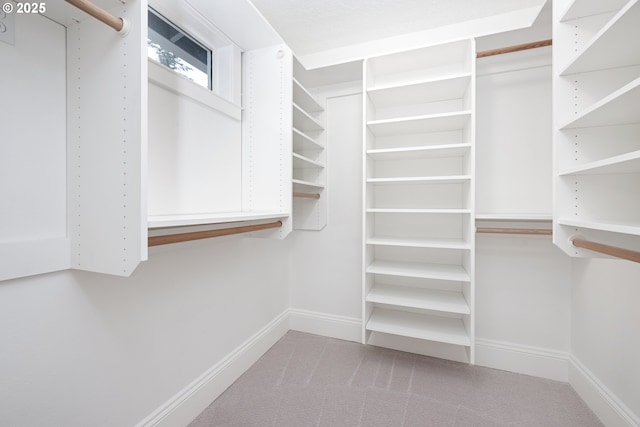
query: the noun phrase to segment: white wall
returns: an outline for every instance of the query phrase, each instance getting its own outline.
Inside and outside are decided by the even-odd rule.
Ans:
[[[571,307],[572,319],[571,341],[572,357],[582,364],[613,397],[616,404],[626,408],[627,416],[635,421],[636,425],[640,425],[640,311],[637,306],[640,299],[640,265],[627,261],[603,259],[574,259],[573,264],[572,303]],[[570,380],[590,405],[603,408],[599,415],[608,413],[610,409],[590,393],[588,389],[581,386],[582,379],[574,377]]]
[[[231,237],[153,248],[150,252],[149,261],[142,264],[129,279],[87,273],[66,271],[0,283],[0,334],[2,345],[0,353],[0,425],[123,426],[136,424],[287,309],[287,253],[283,249],[284,241]]]

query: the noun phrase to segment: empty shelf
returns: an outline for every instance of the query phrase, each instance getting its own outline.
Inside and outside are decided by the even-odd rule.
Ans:
[[[157,228],[186,226],[201,225],[223,223],[247,221],[266,219],[285,218],[289,215],[283,212],[255,211],[249,212],[226,212],[204,213],[184,214],[162,215],[150,215],[148,218],[148,228]]]
[[[304,131],[321,131],[325,128],[314,118],[294,103],[293,106],[293,126],[297,129]]]
[[[620,10],[629,0],[609,0],[605,2],[601,0],[574,0],[563,14],[561,14],[561,22],[593,15]]]
[[[367,154],[375,160],[395,160],[414,159],[429,158],[452,157],[457,157],[466,155],[469,151],[471,147],[471,143],[460,143],[456,144],[444,144],[424,146],[375,149],[368,150]]]
[[[301,85],[294,77],[293,80],[293,102],[305,111],[310,113],[313,112],[320,112],[324,111],[323,107],[320,104],[308,91],[308,90]]]
[[[366,243],[370,245],[379,246],[390,246],[409,247],[424,248],[447,249],[459,249],[463,250],[470,249],[471,245],[467,242],[461,239],[438,239],[399,237],[374,236],[367,239]]]
[[[469,282],[470,278],[468,274],[461,265],[436,264],[418,263],[409,262],[381,261],[375,260],[366,269],[367,273],[406,277],[420,278],[464,282]]]
[[[432,316],[375,308],[372,313],[366,324],[367,330],[433,341],[457,345],[470,346],[470,340],[463,323],[460,319]]]
[[[321,189],[325,187],[323,184],[315,183],[301,180],[297,179],[293,179],[292,182],[293,184],[298,185],[304,187],[316,189]]]
[[[570,168],[560,172],[560,176],[566,176],[592,174],[615,174],[636,173],[640,173],[640,150],[588,163],[578,167]]]
[[[367,183],[378,184],[382,185],[385,184],[418,184],[441,183],[445,183],[454,184],[467,182],[471,180],[471,175],[457,175],[455,176],[443,176],[421,177],[405,177],[383,178],[371,178],[367,179]]]
[[[459,314],[470,314],[470,308],[463,294],[459,292],[425,289],[401,286],[375,284],[366,297],[367,302],[436,311]]]
[[[368,213],[382,213],[415,214],[471,214],[471,209],[455,208],[370,208],[365,211]]]
[[[414,134],[460,130],[469,124],[471,114],[470,110],[458,112],[430,115],[406,117],[391,119],[369,121],[367,125],[371,131],[377,136],[387,136],[405,134]]]
[[[379,86],[368,89],[367,93],[376,108],[387,108],[402,105],[422,104],[439,101],[463,98],[467,92],[470,84],[470,73],[466,73],[449,78],[414,82],[406,84]]]
[[[640,235],[640,222],[636,221],[620,221],[598,220],[584,220],[560,218],[558,222],[561,225],[570,226],[578,228],[584,228],[593,230],[613,232],[634,235]]]
[[[582,72],[635,65],[640,63],[640,19],[640,2],[634,0],[627,3],[594,37],[568,66],[559,74],[564,75]]]
[[[297,169],[306,168],[324,168],[324,165],[321,163],[310,159],[297,153],[293,153],[293,167]]]
[[[569,129],[587,127],[628,124],[640,122],[640,108],[636,108],[640,103],[640,78],[638,78],[623,87],[588,108],[576,117],[560,128],[563,129]]]

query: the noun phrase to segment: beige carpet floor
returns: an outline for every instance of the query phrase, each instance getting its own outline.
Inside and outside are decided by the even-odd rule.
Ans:
[[[454,362],[297,332],[290,331],[241,377],[191,423],[189,427],[222,426],[264,427],[269,426],[283,427],[326,426],[344,427],[477,426],[585,427],[603,426],[570,386],[565,383]]]

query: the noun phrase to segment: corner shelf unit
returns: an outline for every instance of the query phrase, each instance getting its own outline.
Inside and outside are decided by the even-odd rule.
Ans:
[[[560,16],[554,23],[554,188],[554,243],[571,256],[582,257],[603,256],[593,252],[576,248],[570,242],[573,235],[610,245],[636,249],[640,247],[640,199],[636,196],[640,183],[640,56],[640,0],[597,2],[589,0],[565,0],[554,2],[554,16]]]
[[[304,230],[321,230],[326,225],[327,211],[327,195],[325,190],[326,174],[325,168],[326,158],[324,126],[324,107],[309,91],[304,84],[306,71],[294,56],[292,86],[293,84],[293,160],[293,201],[292,205],[293,217],[293,228]]]
[[[363,342],[379,345],[405,339],[421,340],[427,354],[435,347],[438,354],[452,345],[464,354],[467,362],[474,363],[474,276],[475,106],[475,44],[473,40],[460,41],[365,59],[364,65],[364,100],[363,183],[364,189],[363,212]]]

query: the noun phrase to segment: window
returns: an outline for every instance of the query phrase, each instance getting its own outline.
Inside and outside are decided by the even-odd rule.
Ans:
[[[213,90],[213,81],[212,50],[207,48],[151,8],[148,10],[148,57],[158,62],[204,87]]]

